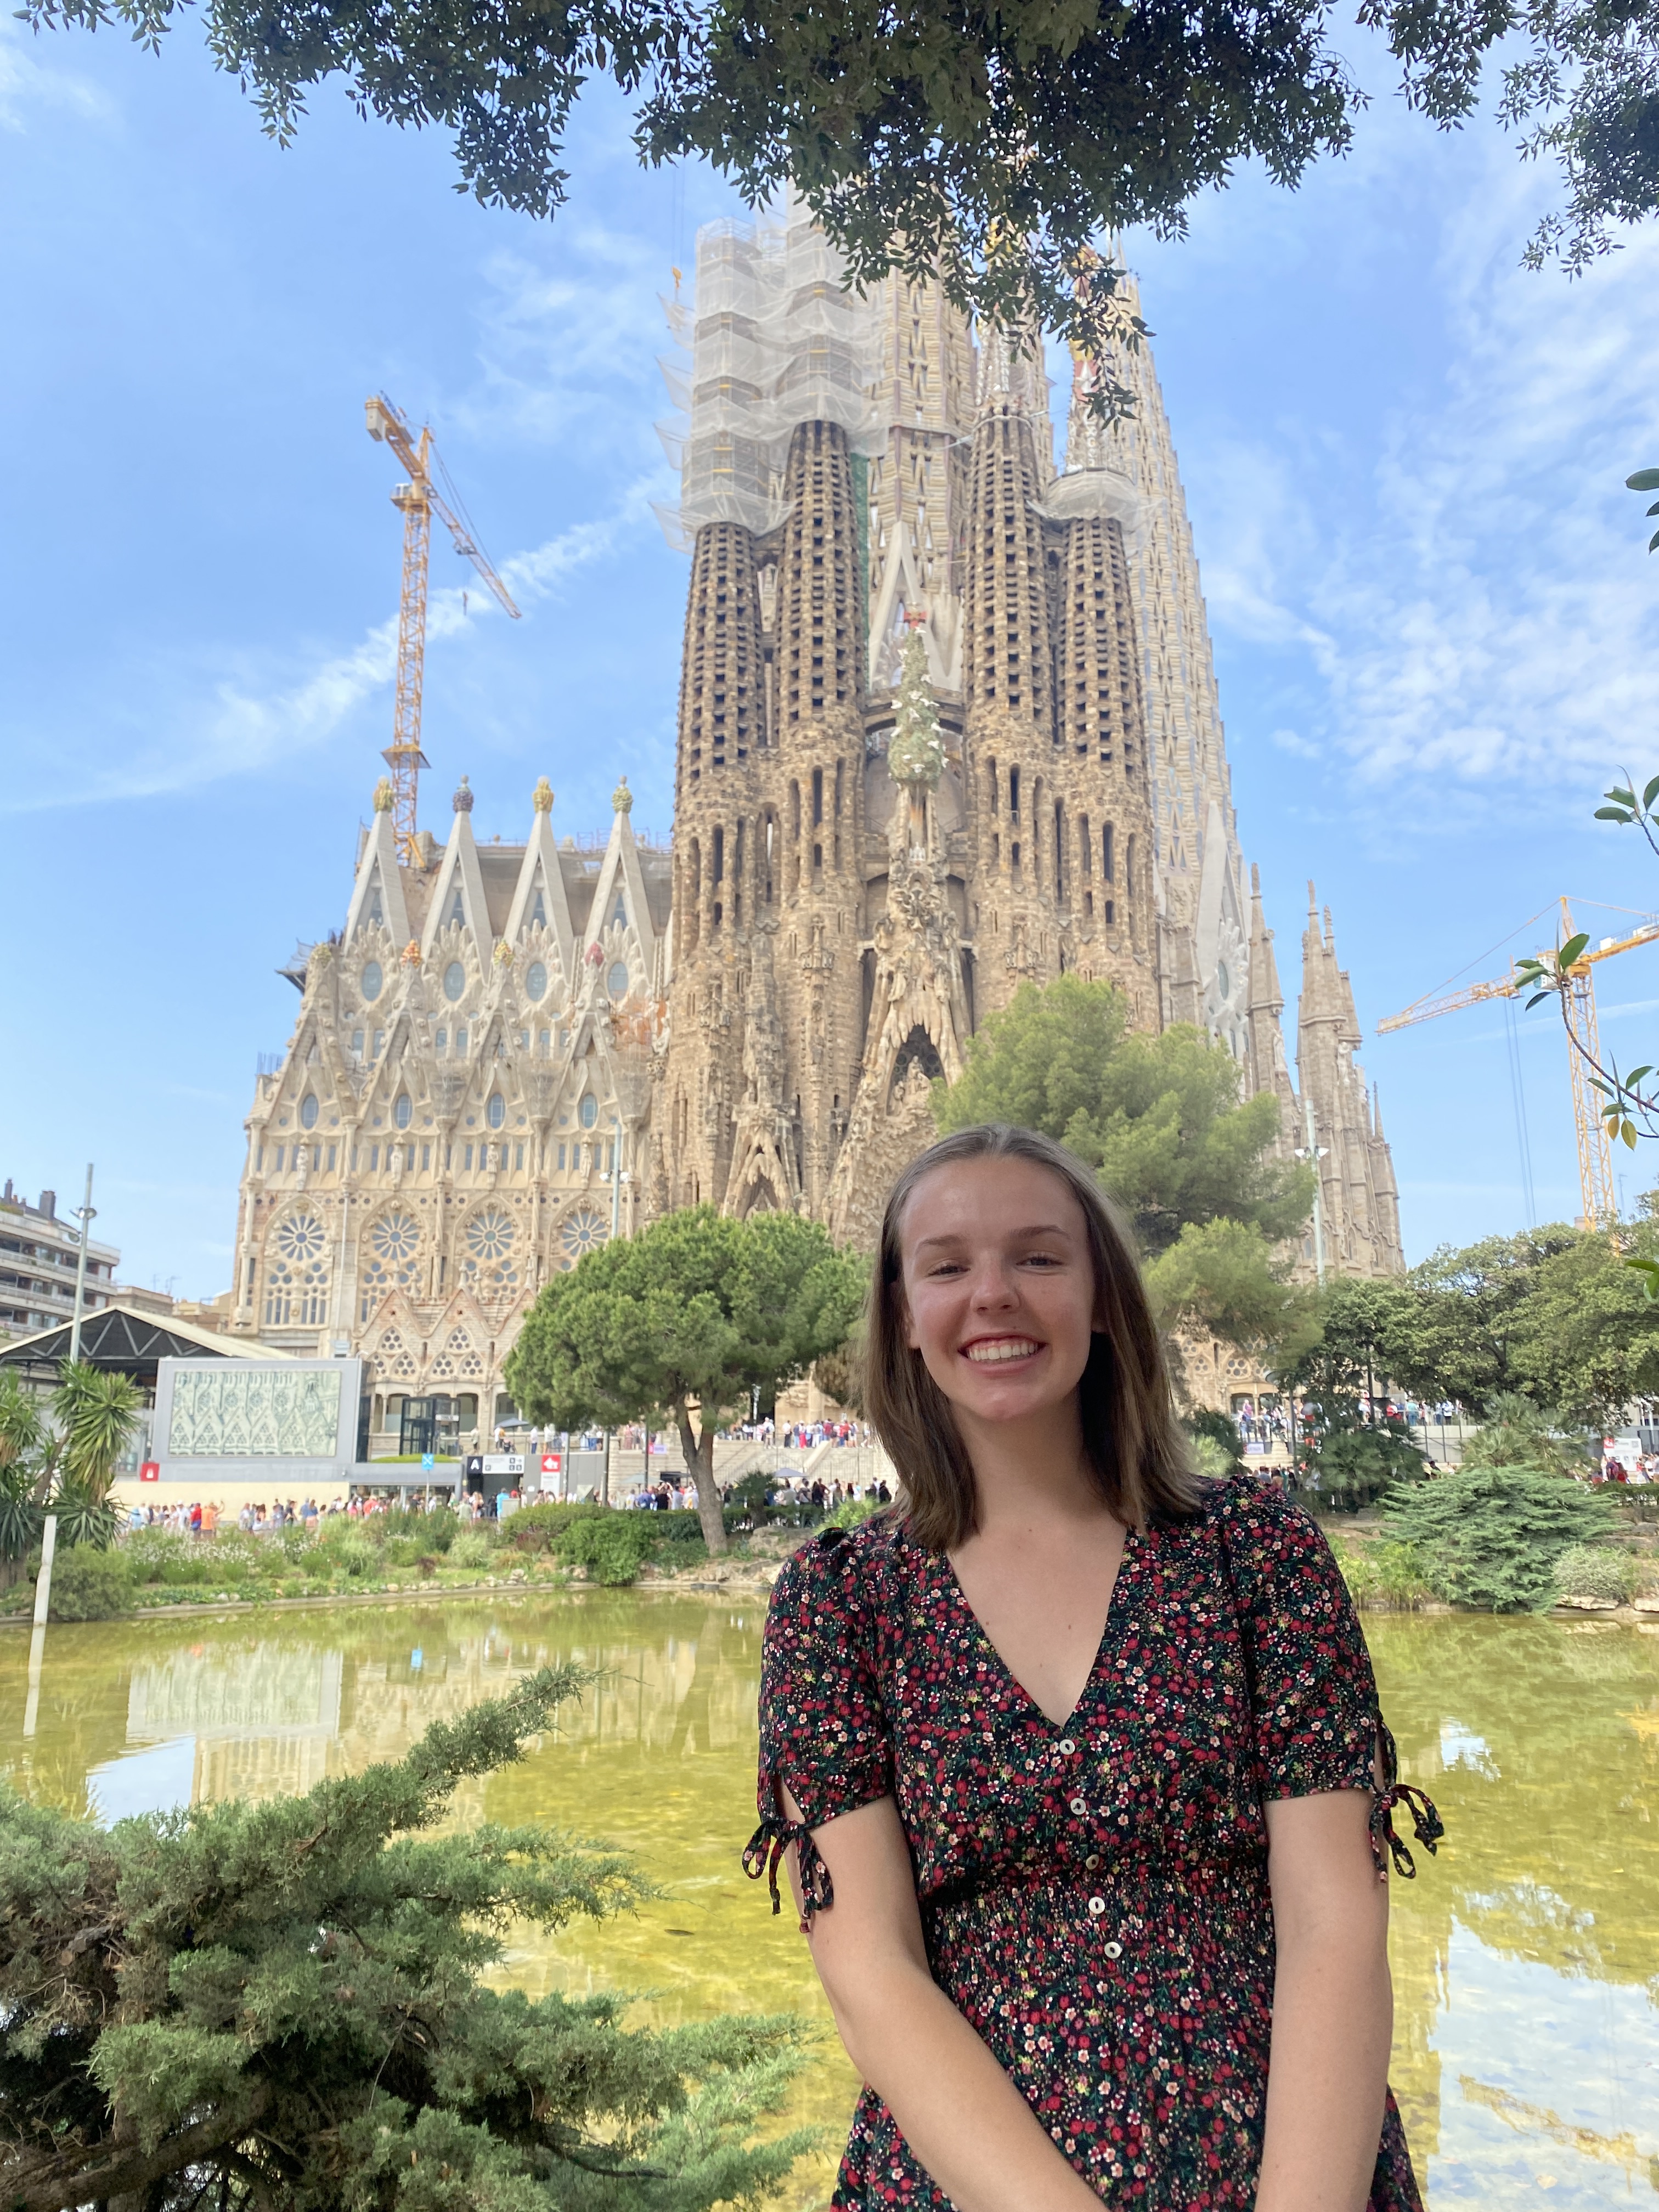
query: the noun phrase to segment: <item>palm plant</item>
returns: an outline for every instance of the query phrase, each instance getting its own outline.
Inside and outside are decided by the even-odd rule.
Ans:
[[[115,1464],[138,1427],[142,1403],[137,1387],[127,1376],[80,1362],[64,1365],[52,1403],[64,1440],[60,1493],[74,1492],[93,1507],[102,1507],[112,1479]]]
[[[0,1373],[0,1587],[15,1581],[21,1565],[39,1536],[41,1516],[35,1493],[40,1462],[47,1452],[47,1430],[36,1401],[25,1391],[15,1373]]]

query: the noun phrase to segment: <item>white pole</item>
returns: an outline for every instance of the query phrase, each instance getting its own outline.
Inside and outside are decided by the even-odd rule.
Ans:
[[[1313,1107],[1310,1097],[1304,1092],[1304,1100],[1307,1154],[1315,1169],[1316,1181],[1313,1201],[1313,1223],[1317,1284],[1322,1288],[1326,1280],[1326,1264],[1322,1199],[1322,1173],[1320,1167],[1320,1152],[1316,1145]]]
[[[94,1176],[94,1164],[88,1164],[84,1201],[80,1210],[81,1233],[70,1356],[71,1364],[79,1360],[90,1223],[95,1212],[91,1204]]]
[[[44,1627],[47,1618],[58,1517],[53,1513],[46,1517],[43,1528],[41,1565],[36,1582],[33,1624],[37,1629]]]
[[[25,1739],[33,1739],[36,1732],[46,1631],[43,1624],[34,1627],[32,1632],[27,1674],[26,1704],[22,1733]]]

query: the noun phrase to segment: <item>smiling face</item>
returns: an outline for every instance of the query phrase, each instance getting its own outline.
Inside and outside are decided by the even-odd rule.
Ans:
[[[958,1415],[968,1422],[999,1425],[1050,1414],[1073,1399],[1088,1362],[1098,1301],[1085,1213],[1061,1177],[1040,1164],[1016,1158],[988,1157],[945,1164],[922,1176],[906,1205],[902,1228],[902,1272],[908,1340]]]

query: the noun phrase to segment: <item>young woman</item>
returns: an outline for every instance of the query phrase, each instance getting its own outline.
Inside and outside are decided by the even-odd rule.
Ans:
[[[865,2080],[834,2201],[839,2208],[957,2208],[957,2212],[1084,2212],[1100,2202],[1163,2212],[1401,2212],[1421,2204],[1386,2074],[1391,2027],[1382,1850],[1411,1872],[1389,1808],[1408,1798],[1423,1842],[1440,1832],[1428,1801],[1398,1788],[1364,1642],[1328,1545],[1273,1485],[1195,1479],[1173,1419],[1164,1358],[1128,1239],[1091,1176],[1061,1147],[1024,1130],[984,1127],[945,1139],[901,1175],[887,1206],[869,1317],[867,1405],[906,1486],[891,1516],[809,1544],[780,1576],[767,1622],[761,1705],[761,1823],[744,1863],[776,1886],[781,1856],[842,2040]]]

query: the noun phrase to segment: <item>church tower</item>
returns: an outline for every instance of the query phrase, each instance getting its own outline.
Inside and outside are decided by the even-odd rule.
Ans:
[[[1404,1269],[1392,1160],[1356,1053],[1362,1041],[1349,976],[1338,964],[1329,908],[1321,916],[1310,881],[1309,915],[1303,944],[1303,984],[1298,1012],[1297,1066],[1304,1130],[1310,1124],[1319,1170],[1327,1266],[1337,1274],[1367,1276],[1397,1274]]]
[[[653,1063],[648,1204],[796,1208],[867,1244],[891,1175],[932,1133],[928,1084],[957,1071],[973,1031],[1021,988],[1071,974],[1115,983],[1142,1030],[1184,1021],[1206,1029],[1236,1060],[1244,1095],[1273,1091],[1286,1151],[1303,1143],[1270,936],[1239,853],[1196,564],[1158,384],[1144,345],[1121,370],[1138,396],[1133,423],[1108,427],[1093,409],[1097,366],[1074,362],[1064,463],[1056,472],[1042,347],[997,329],[974,337],[937,284],[893,274],[863,297],[846,289],[836,253],[795,200],[749,229],[719,224],[700,234],[695,302],[668,304],[690,372],[665,371],[685,417],[662,434],[682,468],[682,506],[666,522],[691,555],[676,775],[673,939],[665,1048]],[[1355,1266],[1395,1265],[1386,1148],[1329,1045],[1312,1046],[1303,1079],[1353,1127],[1344,1145],[1365,1173],[1342,1172]]]

